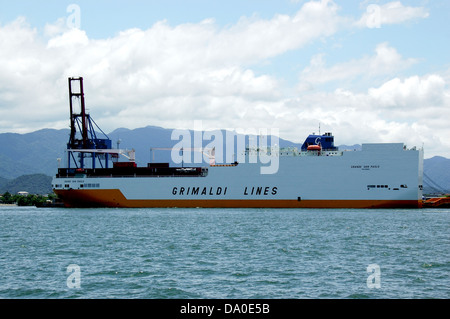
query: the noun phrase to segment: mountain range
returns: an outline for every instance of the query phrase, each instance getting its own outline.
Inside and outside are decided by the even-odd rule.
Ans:
[[[38,174],[40,178],[47,177],[55,175],[59,164],[58,159],[61,159],[61,165],[65,165],[67,161],[65,157],[65,151],[70,131],[66,129],[59,130],[51,129],[44,129],[26,134],[10,133],[0,133],[0,194],[6,185],[10,185],[15,180],[24,175],[32,176]],[[151,151],[151,148],[171,148],[179,143],[181,139],[171,140],[173,130],[154,126],[148,126],[141,128],[133,129],[119,128],[108,134],[113,143],[113,147],[119,146],[123,149],[135,150],[137,164],[145,166],[148,162],[171,162],[170,151]],[[442,192],[450,192],[450,159],[438,156],[424,160],[424,189],[425,193]],[[301,144],[282,139],[278,139],[279,147],[295,147],[300,148]],[[361,145],[340,145],[339,149],[352,150],[361,150]],[[215,139],[207,140],[205,136],[202,140],[203,147]],[[236,138],[234,136],[234,153],[239,152]],[[252,137],[246,137],[245,145],[251,141]],[[192,142],[194,137],[193,131],[189,131]],[[37,177],[33,176],[34,184]],[[262,138],[256,135],[255,139]],[[225,137],[225,131],[221,131]],[[27,187],[22,183],[21,187]],[[270,136],[267,141],[270,143]]]

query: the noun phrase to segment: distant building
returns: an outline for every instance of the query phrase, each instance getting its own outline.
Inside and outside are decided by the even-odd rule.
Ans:
[[[22,196],[27,196],[30,194],[28,192],[24,191],[19,191],[18,194]]]

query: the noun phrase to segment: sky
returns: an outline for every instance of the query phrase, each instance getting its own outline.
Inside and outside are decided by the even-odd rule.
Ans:
[[[300,143],[311,133],[333,132],[336,145],[387,142],[404,143],[409,147],[424,147],[426,158],[450,155],[450,0],[407,0],[395,1],[373,0],[345,1],[333,0],[249,0],[245,1],[183,0],[154,1],[134,0],[41,0],[0,1],[0,132],[28,133],[45,128],[60,129],[69,127],[68,78],[83,76],[86,106],[94,121],[107,133],[119,128],[133,129],[150,125],[168,128],[193,129],[196,121],[201,121],[203,129],[278,129],[281,138]]]

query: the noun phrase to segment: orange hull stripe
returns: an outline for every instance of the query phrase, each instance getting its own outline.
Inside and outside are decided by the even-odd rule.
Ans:
[[[55,192],[63,201],[67,207],[118,207],[129,208],[162,207],[184,207],[188,208],[193,207],[216,208],[418,208],[422,207],[422,201],[414,200],[303,200],[299,201],[295,200],[241,200],[243,199],[229,200],[193,199],[185,200],[181,199],[147,200],[127,200],[119,189],[114,190],[55,190]]]

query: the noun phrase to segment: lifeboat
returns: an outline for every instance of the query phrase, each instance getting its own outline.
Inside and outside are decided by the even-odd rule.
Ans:
[[[321,150],[321,146],[319,145],[309,145],[307,148],[308,151],[319,151]]]

